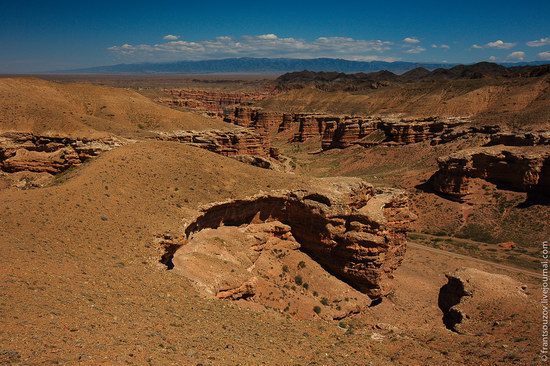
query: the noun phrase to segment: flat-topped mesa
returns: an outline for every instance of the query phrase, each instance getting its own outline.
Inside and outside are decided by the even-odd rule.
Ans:
[[[173,141],[190,144],[225,156],[232,157],[240,155],[252,155],[260,157],[270,157],[270,147],[268,141],[262,136],[245,128],[236,130],[228,131],[213,130],[193,131],[194,130],[171,132],[160,132],[158,138],[162,140]]]
[[[318,179],[318,185],[309,189],[263,193],[252,197],[211,204],[204,208],[201,214],[190,222],[185,231],[185,235],[189,239],[202,230],[218,228],[224,226],[242,226],[264,222],[277,221],[289,226],[293,236],[300,245],[302,250],[329,272],[373,298],[378,298],[388,293],[390,288],[389,279],[393,271],[401,264],[406,248],[406,226],[415,218],[408,209],[407,197],[403,192],[396,190],[377,191],[370,185],[357,178],[345,178]],[[205,274],[204,282],[213,277]]]
[[[113,148],[125,144],[128,140],[113,137],[103,138],[84,138],[64,136],[41,136],[30,133],[18,132],[7,132],[0,135],[0,171],[11,173],[26,171],[36,173],[48,173],[54,175],[62,172],[73,166],[77,166],[87,160]]]
[[[459,151],[453,154],[438,159],[439,169],[431,178],[432,187],[436,191],[455,198],[459,199],[471,193],[471,184],[473,179],[479,178],[506,189],[534,194],[548,194],[550,190],[550,151],[544,147],[519,147],[498,145],[489,147],[481,147]]]

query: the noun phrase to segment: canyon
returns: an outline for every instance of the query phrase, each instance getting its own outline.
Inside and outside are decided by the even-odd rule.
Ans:
[[[397,79],[386,73],[362,77],[369,83],[342,75],[321,83],[267,79],[228,82],[210,75],[200,82],[191,77],[111,78],[45,80],[0,77],[0,208],[4,214],[0,224],[2,281],[0,314],[5,332],[0,335],[0,361],[27,363],[230,364],[308,364],[453,365],[536,364],[540,241],[548,235],[549,134],[545,116],[545,73],[530,72],[521,77],[509,72],[488,77],[483,64],[478,70],[454,69],[443,76],[418,70]],[[472,111],[485,101],[481,88],[491,95],[483,110],[493,113],[492,100],[510,97],[510,110],[492,118]],[[380,101],[359,102],[382,93],[389,109],[382,114]],[[392,112],[391,104],[405,98],[407,102]],[[315,99],[326,92],[333,100]],[[439,105],[431,100],[441,90]],[[459,99],[467,113],[458,113]],[[513,113],[523,125],[510,122]]]
[[[384,145],[403,145],[428,141],[433,145],[444,143],[475,134],[493,135],[502,131],[499,125],[471,126],[471,120],[464,118],[442,117],[405,118],[372,116],[335,115],[302,113],[288,113],[265,111],[260,108],[237,107],[225,116],[224,121],[228,123],[251,129],[261,135],[273,137],[277,133],[291,133],[290,142],[305,142],[311,139],[321,139],[321,149],[326,150],[337,148],[341,149],[356,145],[367,146]]]

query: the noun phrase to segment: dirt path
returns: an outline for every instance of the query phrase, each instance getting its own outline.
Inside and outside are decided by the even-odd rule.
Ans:
[[[541,278],[541,274],[536,272],[511,266],[509,266],[468,256],[430,247],[409,241],[408,246],[418,249],[425,250],[434,253],[446,255],[451,257],[464,259],[488,265],[493,266],[500,269],[511,271],[523,274],[532,277],[537,278]]]

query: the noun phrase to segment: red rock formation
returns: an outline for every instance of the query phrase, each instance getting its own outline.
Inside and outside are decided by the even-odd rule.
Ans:
[[[239,105],[243,106],[250,105],[255,102],[264,99],[274,93],[266,91],[250,92],[226,92],[218,90],[182,89],[164,89],[163,91],[170,97],[157,98],[155,101],[161,104],[176,108],[201,112],[205,112],[215,116],[222,117],[225,108]]]
[[[283,119],[284,117],[283,113],[275,112],[270,112],[261,110],[257,112],[257,117],[255,127],[257,132],[261,131],[263,133],[270,135],[279,131],[280,127],[283,123]]]
[[[529,146],[546,145],[550,145],[550,132],[531,132],[529,133],[518,134],[512,133],[500,133],[492,135],[488,146],[495,145],[518,146]]]
[[[80,165],[83,161],[96,156],[103,152],[127,142],[119,138],[93,139],[85,139],[60,136],[39,136],[29,133],[12,132],[0,135],[0,170],[11,173],[23,171],[42,173],[56,174],[64,171],[71,167]]]
[[[243,199],[213,204],[203,209],[203,213],[189,224],[185,232],[188,238],[205,229],[223,226],[238,226],[275,220],[289,226],[293,236],[307,254],[334,275],[344,280],[374,298],[382,296],[389,290],[388,277],[402,261],[405,250],[405,226],[413,217],[408,211],[406,195],[398,191],[375,192],[374,188],[358,179],[349,178],[319,180],[319,188],[305,190],[274,192]]]
[[[181,131],[170,133],[159,133],[159,139],[190,144],[222,155],[231,157],[239,155],[252,155],[262,157],[269,157],[270,149],[268,141],[262,136],[247,129],[241,129],[232,131],[209,130],[201,131]]]
[[[381,143],[401,145],[429,141],[433,144],[445,143],[466,135],[474,133],[493,134],[500,131],[491,125],[486,128],[464,127],[466,121],[461,119],[431,117],[418,119],[404,119],[378,118],[363,116],[341,116],[303,113],[295,114],[288,114],[264,111],[258,108],[244,107],[237,107],[224,117],[225,122],[236,124],[240,126],[253,128],[257,133],[264,135],[278,132],[293,131],[291,142],[304,142],[313,138],[322,139],[322,149],[345,148],[355,144],[370,146]]]
[[[508,189],[524,192],[535,193],[550,193],[550,151],[542,147],[532,147],[528,148],[516,147],[492,146],[494,147],[482,147],[460,151],[451,155],[438,159],[439,169],[431,178],[432,185],[436,191],[453,197],[460,198],[470,193],[469,182],[475,178],[479,178]]]

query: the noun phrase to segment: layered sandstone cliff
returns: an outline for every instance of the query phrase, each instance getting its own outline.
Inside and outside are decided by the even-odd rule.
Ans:
[[[453,197],[460,198],[470,193],[470,184],[472,180],[478,178],[495,184],[500,187],[522,192],[548,194],[550,190],[550,151],[545,147],[519,147],[498,145],[489,147],[482,147],[465,150],[438,159],[439,169],[431,178],[433,190]]]
[[[269,144],[262,136],[247,129],[240,129],[236,130],[228,131],[213,130],[195,131],[191,130],[171,132],[161,132],[157,138],[168,141],[175,141],[188,144],[202,148],[225,156],[232,157],[239,155],[253,155],[263,157],[268,157],[270,149]]]
[[[249,129],[243,128],[229,131],[211,130],[195,131],[191,130],[171,132],[159,132],[157,138],[166,141],[174,141],[205,149],[218,154],[236,159],[244,163],[266,169],[288,172],[294,171],[290,159],[280,154],[278,150],[270,146],[269,139]]]
[[[83,162],[115,147],[120,146],[129,141],[113,137],[100,139],[67,137],[68,136],[41,136],[30,133],[16,132],[8,132],[0,135],[0,170],[5,172],[12,173],[24,171],[39,173],[57,174],[66,170],[71,167],[79,165]]]
[[[244,107],[237,107],[225,116],[224,120],[229,123],[250,128],[263,135],[287,131],[291,133],[291,142],[303,142],[313,139],[322,139],[322,149],[344,148],[354,145],[370,146],[378,144],[394,144],[401,145],[429,141],[433,144],[445,143],[469,134],[476,133],[490,134],[499,132],[498,127],[492,126],[481,128],[467,126],[468,120],[459,118],[440,118],[436,117],[422,118],[399,118],[301,113],[283,113],[267,111],[258,108]]]
[[[356,178],[320,179],[317,187],[309,189],[264,193],[248,198],[212,204],[202,209],[202,213],[189,223],[184,235],[191,244],[201,231],[217,229],[230,226],[244,228],[262,223],[277,222],[288,227],[285,241],[280,249],[301,251],[305,253],[330,273],[373,298],[379,298],[389,291],[391,274],[402,261],[406,246],[406,226],[414,217],[408,210],[407,198],[402,191],[377,191],[370,185]],[[201,275],[195,273],[190,277],[214,296],[223,297],[230,291],[232,297],[254,297],[254,286],[245,286],[254,282],[255,272],[239,271],[245,276],[231,286],[221,285],[213,274],[203,270]],[[175,254],[174,263],[185,274],[192,258],[188,256],[189,252],[204,251],[204,244],[196,244],[193,250],[188,248]],[[262,245],[270,248],[270,235],[243,250],[247,252]],[[243,268],[253,268],[253,260]],[[248,293],[235,295],[245,288]]]
[[[225,108],[240,105],[246,106],[263,99],[273,94],[265,91],[251,92],[226,92],[218,90],[208,90],[180,88],[176,89],[166,89],[162,90],[169,96],[155,99],[156,102],[173,108],[197,111],[198,112],[204,112],[210,115],[222,117]]]

